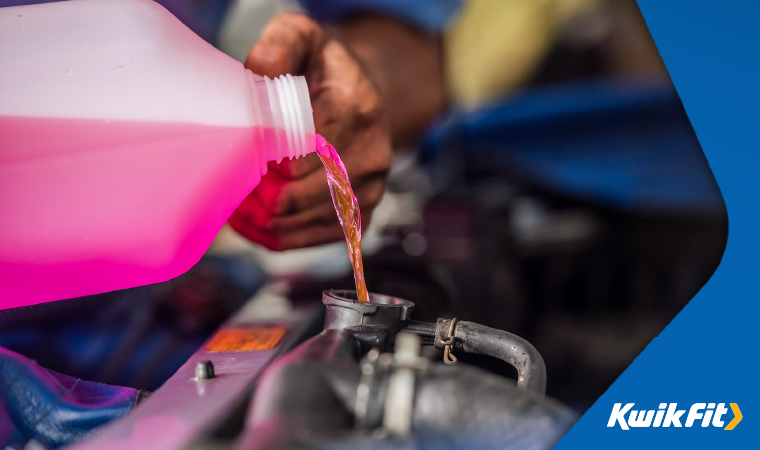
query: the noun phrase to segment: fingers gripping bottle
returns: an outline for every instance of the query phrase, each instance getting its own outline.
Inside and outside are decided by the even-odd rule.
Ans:
[[[72,0],[31,6],[0,8],[0,308],[10,308],[158,282],[178,276],[197,262],[232,212],[258,183],[269,161],[300,157],[315,150],[315,130],[307,86],[303,77],[283,76],[273,80],[255,75],[202,40],[162,7],[150,0]]]

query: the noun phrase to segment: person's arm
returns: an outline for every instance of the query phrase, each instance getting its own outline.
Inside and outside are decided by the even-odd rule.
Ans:
[[[288,73],[305,75],[310,91],[316,128],[338,151],[345,165],[362,213],[362,223],[366,226],[373,210],[383,194],[386,175],[390,165],[391,155],[390,139],[381,98],[371,80],[344,46],[308,17],[297,14],[283,14],[274,18],[262,32],[260,39],[250,51],[245,66],[255,73],[272,77]],[[279,250],[307,247],[340,240],[344,237],[331,200],[324,169],[317,155],[311,154],[304,158],[270,164],[268,172],[257,187],[241,204],[229,220],[230,225],[241,235],[270,249]]]

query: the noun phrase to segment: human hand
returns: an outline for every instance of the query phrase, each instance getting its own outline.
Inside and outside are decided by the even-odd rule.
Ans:
[[[260,39],[250,51],[245,66],[253,72],[273,78],[288,73],[305,76],[309,87],[317,132],[323,136],[336,148],[346,168],[362,213],[362,223],[366,225],[384,190],[385,178],[391,162],[390,139],[381,98],[372,82],[360,65],[342,44],[328,34],[315,22],[303,15],[286,13],[273,18],[262,32]],[[284,160],[279,164],[270,161],[268,172],[254,190],[240,205],[229,220],[230,225],[243,236],[272,250],[281,250],[306,247],[340,240],[344,237],[331,200],[324,169],[316,152],[295,160]]]

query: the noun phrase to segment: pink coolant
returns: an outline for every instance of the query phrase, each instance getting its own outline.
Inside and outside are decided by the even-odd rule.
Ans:
[[[351,263],[353,270],[358,301],[370,302],[364,274],[361,247],[361,215],[359,205],[350,183],[347,171],[339,155],[333,146],[321,136],[317,134],[316,145],[318,154],[326,170],[327,179],[336,213],[343,230]]]
[[[0,308],[10,308],[164,281],[183,273],[199,260],[231,213],[258,183],[267,164],[258,148],[265,132],[274,141],[273,131],[259,128],[209,126],[194,124],[6,117],[0,116],[0,226]]]
[[[315,150],[315,132],[308,88],[304,77],[286,75],[271,79],[253,74],[239,63],[202,40],[163,7],[150,0],[73,0],[18,7],[0,8],[0,310],[164,281],[182,274],[199,260],[231,213],[256,186],[270,161],[301,157]]]

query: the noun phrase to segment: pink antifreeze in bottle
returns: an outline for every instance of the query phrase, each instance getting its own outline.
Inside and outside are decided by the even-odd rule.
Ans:
[[[0,310],[164,281],[180,275],[198,261],[231,213],[258,183],[269,161],[302,156],[315,150],[315,131],[307,85],[302,77],[283,76],[273,80],[253,74],[236,61],[207,44],[161,6],[149,0],[74,0],[30,6],[0,8]]]

